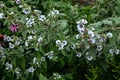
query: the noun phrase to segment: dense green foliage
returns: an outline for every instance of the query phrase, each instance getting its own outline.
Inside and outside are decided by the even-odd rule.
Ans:
[[[83,0],[79,1],[75,0],[1,0],[0,3],[0,80],[120,80],[120,34],[120,0]]]

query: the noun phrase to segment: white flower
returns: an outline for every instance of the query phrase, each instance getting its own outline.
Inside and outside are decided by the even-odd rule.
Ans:
[[[1,8],[5,6],[4,4],[0,4],[0,6]]]
[[[33,73],[35,69],[34,69],[32,65],[27,71]]]
[[[45,62],[43,61],[45,61],[45,57],[41,57],[41,61]]]
[[[45,15],[40,15],[39,20],[41,21],[45,21],[46,19]]]
[[[53,15],[58,15],[59,13],[59,11],[54,9],[51,13]]]
[[[25,44],[26,47],[28,47],[28,41],[26,41]]]
[[[95,44],[96,41],[95,38],[91,38],[87,40],[89,41],[93,44]]]
[[[56,40],[56,44],[58,45],[62,43],[61,42],[60,40]]]
[[[19,68],[15,68],[15,72],[16,74],[20,74],[20,69]]]
[[[79,39],[80,37],[80,35],[78,33],[76,36],[76,39]]]
[[[28,36],[28,40],[30,40],[34,38],[32,37],[34,36],[30,35]]]
[[[88,23],[87,20],[83,19],[81,19],[81,23],[83,24],[87,24]]]
[[[12,40],[12,38],[8,36],[5,38],[8,42]]]
[[[62,45],[64,46],[67,45],[67,41],[65,40],[63,40],[61,44]]]
[[[53,58],[53,54],[51,53],[46,56],[51,60]]]
[[[11,12],[8,14],[13,15],[14,15],[14,12]]]
[[[120,50],[118,49],[116,49],[115,52],[115,54],[119,54]]]
[[[17,45],[17,47],[20,43],[20,41],[15,41],[15,45]]]
[[[24,5],[19,5],[19,8],[22,8],[23,6]]]
[[[75,44],[72,44],[71,48],[74,49],[75,49]]]
[[[6,69],[9,70],[13,68],[12,64],[8,63],[10,62],[5,62],[7,63],[4,65],[6,65]]]
[[[49,16],[59,15],[59,11],[54,9],[53,8],[53,12],[52,10],[48,15]]]
[[[88,33],[88,34],[90,37],[94,37],[95,35],[93,31],[89,30]]]
[[[101,51],[103,47],[101,46],[103,45],[98,45],[96,50],[99,51]]]
[[[75,23],[80,24],[84,25],[88,23],[87,20],[83,19],[80,20]]]
[[[25,14],[30,14],[31,10],[31,8],[25,8],[21,11]]]
[[[16,4],[20,4],[22,2],[20,0],[16,0]]]
[[[93,59],[93,58],[94,57],[90,56],[85,57],[90,61]]]
[[[44,39],[41,37],[40,37],[38,38],[38,42],[40,42]]]
[[[64,45],[60,45],[58,46],[60,51],[61,50],[64,48]]]
[[[110,38],[114,35],[112,33],[108,32],[107,35],[108,38]]]
[[[76,55],[77,57],[81,57],[81,53],[77,53]]]
[[[4,14],[2,13],[0,13],[0,19],[4,18]]]
[[[83,34],[85,30],[84,25],[79,24],[78,23],[77,28],[80,34]]]
[[[87,45],[86,48],[89,49],[90,47],[90,45]]]
[[[34,19],[35,21],[34,17],[32,17],[29,19],[26,18],[27,21],[26,24],[27,27],[31,27],[35,22]]]
[[[115,52],[113,51],[115,50],[111,49],[108,51],[112,54]]]
[[[9,48],[13,49],[14,48],[14,44],[10,43],[9,44]]]
[[[35,56],[33,59],[33,63],[35,64],[37,60],[37,58]]]

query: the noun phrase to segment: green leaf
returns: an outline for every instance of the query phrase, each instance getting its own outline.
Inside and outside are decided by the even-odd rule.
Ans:
[[[47,80],[47,78],[40,73],[39,78],[39,80]]]
[[[62,49],[61,51],[64,56],[67,56],[66,52]]]

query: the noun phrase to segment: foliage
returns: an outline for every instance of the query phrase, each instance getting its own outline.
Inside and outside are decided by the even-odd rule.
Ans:
[[[120,16],[119,8],[120,0],[99,0],[93,1],[94,5],[89,5],[91,3],[87,2],[87,5],[78,4],[80,5],[73,4],[74,1],[70,0],[39,0],[2,0],[0,3],[0,61],[0,71],[1,80],[59,80],[120,80],[120,65],[119,61],[120,55],[119,56],[120,46],[120,19],[119,14]]]

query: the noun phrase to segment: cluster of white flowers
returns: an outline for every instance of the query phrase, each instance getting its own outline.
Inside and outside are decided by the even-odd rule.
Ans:
[[[112,56],[114,53],[117,55],[119,54],[120,50],[118,49],[113,50],[115,49],[109,49],[109,54],[110,52]]]
[[[85,29],[84,25],[87,24],[87,20],[83,19],[80,20],[76,22],[77,24],[77,28],[80,34],[84,34]]]
[[[34,26],[35,21],[34,16],[31,16],[30,19],[26,18],[27,21],[26,24],[27,27],[32,27],[33,24]]]
[[[56,44],[59,48],[59,50],[62,50],[64,47],[65,46],[67,45],[67,41],[66,40],[60,41],[62,40],[56,40]]]

